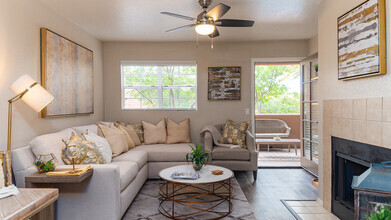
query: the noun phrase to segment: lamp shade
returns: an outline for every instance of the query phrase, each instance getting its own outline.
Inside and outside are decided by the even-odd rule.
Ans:
[[[28,75],[26,74],[17,79],[11,86],[10,89],[17,95],[22,93],[27,90],[29,90],[22,96],[22,100],[33,109],[37,112],[39,112],[51,102],[54,98],[51,94],[40,85],[39,84],[33,85],[33,84],[37,82]]]

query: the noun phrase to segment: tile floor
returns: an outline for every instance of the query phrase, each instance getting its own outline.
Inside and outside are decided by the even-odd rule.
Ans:
[[[338,220],[339,218],[329,212],[321,206],[321,204],[316,201],[286,201],[286,202],[297,214],[302,220]]]

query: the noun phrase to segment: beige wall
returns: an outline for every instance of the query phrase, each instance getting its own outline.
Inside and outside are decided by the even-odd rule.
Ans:
[[[323,100],[350,99],[380,97],[391,96],[391,88],[390,59],[387,59],[388,72],[386,75],[370,77],[346,81],[342,81],[338,80],[337,50],[337,18],[353,8],[363,2],[362,0],[346,0],[342,1],[338,0],[326,0],[328,1],[323,1],[319,7],[318,30],[319,46],[318,44],[319,54],[319,66],[320,106],[319,111],[320,127],[320,143],[323,143],[323,110]],[[322,181],[324,172],[331,172],[328,170],[323,170],[323,155],[320,155],[320,164],[319,168],[320,174],[320,186],[319,197],[323,200],[323,188]],[[387,57],[390,56],[389,52],[391,51],[390,38],[390,28],[387,28]],[[386,3],[387,18],[389,18],[390,9],[391,5]]]
[[[318,35],[317,35],[313,37],[308,40],[309,45],[308,52],[309,50],[308,55],[310,56],[318,52]]]
[[[41,119],[39,114],[35,112],[31,109],[22,101],[17,102],[14,106],[13,137],[13,147],[16,148],[28,144],[31,139],[38,135],[58,131],[64,128],[79,125],[93,123],[103,119],[103,100],[102,43],[76,26],[65,19],[54,13],[44,6],[39,1],[23,0],[0,0],[0,106],[0,150],[6,150],[7,118],[8,109],[7,100],[15,95],[8,88],[17,78],[24,74],[29,74],[40,83],[40,27],[46,27],[94,51],[95,109],[95,114],[90,116],[62,118],[56,119]]]
[[[164,117],[170,117],[175,121],[179,121],[187,117],[191,118],[191,137],[194,142],[199,142],[199,133],[203,126],[207,124],[215,124],[224,123],[227,118],[231,119],[238,122],[251,119],[252,112],[248,115],[245,114],[245,108],[251,108],[251,58],[302,57],[307,56],[308,50],[308,41],[281,41],[277,42],[273,41],[253,43],[222,43],[216,39],[214,49],[210,49],[210,43],[201,43],[197,49],[196,42],[160,43],[124,42],[105,42],[103,45],[104,65],[105,111],[105,120],[110,121],[120,120],[134,123],[143,120],[155,123]],[[198,111],[135,111],[137,110],[125,111],[121,110],[120,60],[183,61],[196,61],[198,72]],[[207,101],[207,67],[212,66],[242,66],[242,92],[241,101]]]

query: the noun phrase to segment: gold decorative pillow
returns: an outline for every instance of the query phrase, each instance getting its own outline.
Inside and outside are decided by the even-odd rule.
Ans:
[[[118,129],[113,125],[108,126],[100,124],[98,124],[98,135],[105,138],[108,142],[112,150],[113,156],[114,157],[115,157],[129,150],[125,135],[124,136],[123,132]]]
[[[102,153],[98,147],[92,142],[87,141],[76,135],[72,132],[70,140],[63,140],[65,146],[63,147],[61,157],[66,164],[71,165],[72,163],[72,158],[74,158],[75,164],[105,164],[106,162],[105,158],[103,157]]]
[[[167,119],[167,137],[166,144],[185,143],[189,143],[191,142],[190,135],[190,119],[188,118],[178,123],[175,122],[168,118]]]
[[[142,121],[143,126],[144,130],[144,143],[147,144],[164,144],[166,141],[167,136],[166,129],[165,119],[163,119],[155,125]]]
[[[129,126],[135,130],[138,136],[141,143],[144,143],[144,133],[143,124],[141,121],[140,123],[133,125],[128,124],[127,126]]]
[[[250,122],[251,121],[248,121],[237,124],[231,120],[228,119],[225,126],[222,137],[219,141],[219,143],[224,144],[229,144],[238,145],[242,147],[243,148],[247,148],[246,143],[246,134],[248,130]]]

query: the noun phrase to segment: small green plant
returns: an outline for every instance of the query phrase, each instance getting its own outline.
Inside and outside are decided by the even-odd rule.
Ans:
[[[317,73],[318,71],[318,64],[315,64],[314,68]]]
[[[391,220],[391,211],[389,206],[385,206],[382,204],[381,204],[377,207],[378,206],[373,206],[373,211],[370,212],[369,216],[366,216],[366,219],[371,220]]]
[[[202,146],[201,144],[196,147],[189,145],[193,151],[187,154],[186,155],[186,161],[189,162],[187,163],[192,162],[194,168],[197,172],[199,170],[209,162],[209,155],[210,151],[206,150],[202,150],[203,144]]]
[[[48,172],[54,170],[54,167],[55,165],[52,160],[46,162],[38,161],[37,161],[35,165],[42,171],[44,172]]]

